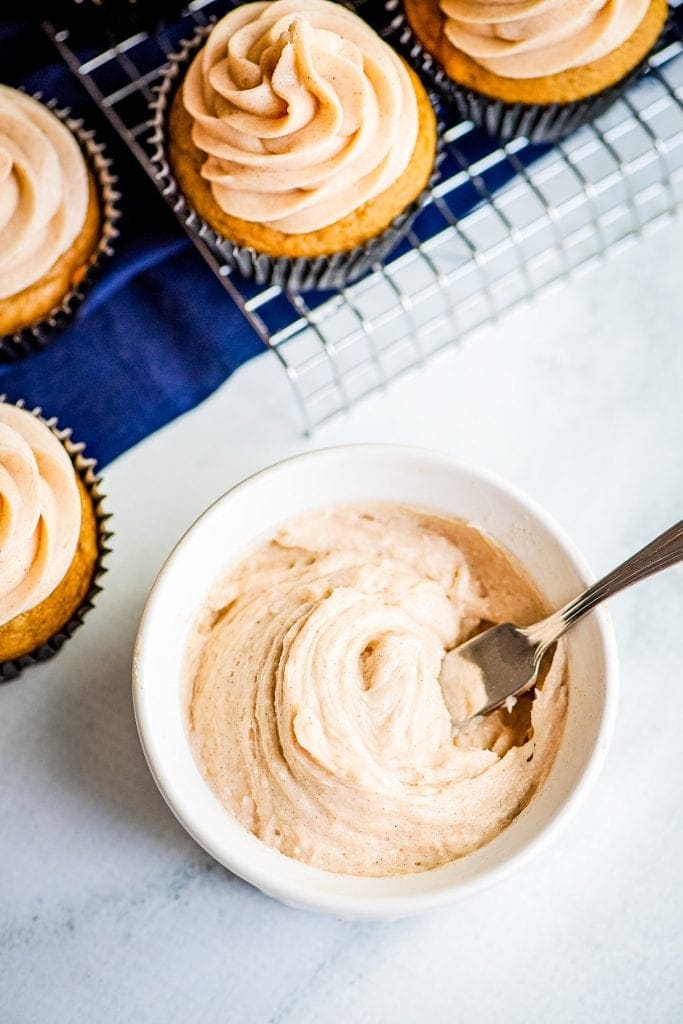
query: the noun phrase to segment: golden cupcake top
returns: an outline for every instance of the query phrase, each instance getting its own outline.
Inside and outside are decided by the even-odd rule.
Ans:
[[[201,169],[219,206],[228,215],[273,227],[286,234],[303,234],[331,225],[388,189],[406,171],[418,137],[418,110],[416,94],[404,63],[363,20],[340,5],[322,0],[278,0],[243,4],[219,21],[188,71],[183,88],[183,102],[193,121],[192,141],[207,156]]]
[[[76,552],[81,524],[81,502],[74,468],[65,448],[45,423],[27,411],[7,403],[0,403],[0,627],[22,613],[35,607],[51,594],[67,573]]]
[[[0,84],[0,301],[17,294],[43,277],[72,244],[84,226],[89,199],[88,172],[84,157],[74,137],[64,124],[43,104],[19,91]]]
[[[555,74],[592,63],[617,49],[634,33],[646,14],[650,0],[440,0],[439,6],[445,18],[444,31],[449,43],[489,71],[502,77],[527,79]]]

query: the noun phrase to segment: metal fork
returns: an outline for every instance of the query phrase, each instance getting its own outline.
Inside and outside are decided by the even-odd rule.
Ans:
[[[631,585],[683,560],[683,520],[681,520],[559,610],[531,626],[519,627],[509,622],[494,626],[449,652],[449,673],[457,672],[458,659],[462,660],[461,667],[469,680],[476,680],[477,692],[482,694],[482,706],[473,717],[488,714],[533,686],[537,679],[540,666],[545,654],[565,632],[603,601]]]

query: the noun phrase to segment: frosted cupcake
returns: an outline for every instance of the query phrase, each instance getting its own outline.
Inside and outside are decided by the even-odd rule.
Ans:
[[[522,135],[536,141],[557,139],[604,112],[614,102],[639,71],[663,31],[668,12],[667,0],[403,0],[403,12],[394,20],[394,32],[418,64],[456,106],[459,113],[502,139]],[[395,0],[387,5],[395,9]]]
[[[226,260],[261,283],[275,283],[292,288],[338,285],[360,274],[394,247],[417,211],[435,167],[437,143],[436,119],[429,98],[414,72],[362,19],[340,5],[322,0],[277,0],[241,5],[217,23],[185,72],[193,50],[189,47],[173,64],[157,103],[157,135],[161,177],[169,168],[162,163],[165,150],[173,182],[190,210],[206,224]]]
[[[0,681],[14,677],[28,664],[53,656],[80,623],[96,592],[108,536],[93,462],[82,455],[83,446],[71,443],[69,431],[58,431],[55,421],[44,420],[38,412],[0,401]]]
[[[67,319],[81,299],[91,271],[102,255],[110,252],[110,241],[116,235],[113,181],[101,148],[83,128],[64,113],[58,115],[43,103],[15,89],[0,84],[0,358],[13,359],[44,343],[53,328]]]

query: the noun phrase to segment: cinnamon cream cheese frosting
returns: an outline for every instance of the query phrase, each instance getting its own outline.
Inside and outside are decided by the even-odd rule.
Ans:
[[[14,295],[38,281],[70,247],[81,231],[85,222],[89,198],[88,172],[83,155],[71,132],[41,103],[8,86],[0,85],[0,300]]]
[[[210,182],[214,198],[224,213],[274,228],[286,234],[303,234],[331,225],[389,188],[405,172],[416,144],[418,129],[418,106],[410,75],[400,59],[363,20],[338,4],[319,0],[279,0],[240,5],[217,23],[188,72],[183,87],[183,103],[193,122],[192,141],[206,157],[201,175]]]
[[[424,871],[469,853],[495,837],[527,804],[549,770],[561,738],[567,699],[564,650],[559,647],[533,701],[528,696],[462,731],[453,728],[475,700],[466,678],[454,677],[448,651],[488,623],[510,619],[529,623],[546,611],[531,583],[506,554],[471,525],[407,507],[381,504],[332,508],[296,520],[256,547],[218,583],[199,619],[188,650],[188,729],[198,765],[221,801],[249,830],[283,853],[329,871],[362,876],[382,876]]]
[[[63,446],[46,425],[26,410],[0,402],[0,627],[22,613],[35,607],[51,594],[67,573],[76,552],[81,524],[81,503],[73,465]]]
[[[620,47],[634,32],[645,16],[650,0],[440,0],[440,8],[446,19],[444,31],[451,44],[491,72],[504,77],[525,79],[550,75],[586,65],[603,57]]]

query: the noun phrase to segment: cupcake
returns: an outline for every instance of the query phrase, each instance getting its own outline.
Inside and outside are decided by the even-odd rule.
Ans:
[[[429,97],[414,72],[362,19],[342,6],[325,0],[275,0],[241,5],[218,22],[205,39],[200,38],[173,61],[156,106],[157,161],[160,178],[168,177],[166,191],[178,190],[188,210],[230,264],[262,284],[277,284],[290,289],[339,286],[358,276],[389,253],[408,228],[423,200],[435,167],[437,147],[436,118]]]
[[[79,625],[97,591],[108,536],[93,461],[82,456],[83,446],[71,443],[69,431],[59,431],[54,420],[44,420],[38,410],[32,411],[0,400],[0,681],[15,677],[26,665],[52,656]]]
[[[76,120],[15,89],[0,84],[0,359],[11,360],[45,344],[55,327],[67,321],[81,299],[93,269],[103,255],[110,253],[116,216],[114,182],[101,148]]]
[[[535,142],[559,139],[605,111],[640,71],[662,32],[668,16],[667,0],[403,0],[403,10],[392,23],[395,36],[410,53],[419,66],[456,106],[458,113],[502,139],[523,135]],[[394,11],[397,0],[390,0],[386,7]]]

